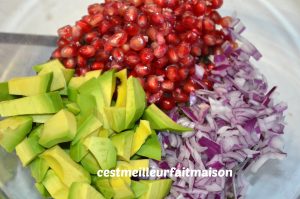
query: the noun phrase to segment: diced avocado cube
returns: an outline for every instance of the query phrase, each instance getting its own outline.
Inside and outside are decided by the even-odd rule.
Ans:
[[[49,120],[52,116],[53,118],[53,114],[43,114],[39,115],[31,115],[29,116],[33,118],[33,122],[35,123],[42,124]]]
[[[114,194],[114,191],[110,184],[109,179],[105,178],[101,178],[97,177],[97,178],[94,182],[94,186],[99,190],[106,199],[110,199],[113,198]]]
[[[132,144],[131,152],[131,156],[133,156],[141,147],[145,142],[146,140],[151,134],[152,133],[151,130],[149,122],[145,120],[140,120],[140,123],[134,134]]]
[[[38,74],[38,75],[42,75],[50,73],[53,73],[53,76],[50,88],[50,91],[54,91],[58,90],[63,89],[66,87],[66,80],[63,71],[64,67],[60,61],[56,59],[54,60],[52,60],[43,64],[42,63],[42,68]]]
[[[95,158],[91,153],[89,153],[81,160],[81,164],[85,169],[85,170],[92,174],[97,174],[97,171],[101,169],[99,164]]]
[[[8,86],[8,82],[2,82],[4,83],[0,83],[0,102],[3,101],[14,99],[15,99],[15,96],[10,95],[9,92]]]
[[[44,127],[40,137],[39,143],[43,146],[47,148],[49,148],[57,144],[70,141],[74,138],[77,131],[77,124],[75,116],[67,110],[63,109],[57,113],[47,121],[44,125]]]
[[[46,160],[50,167],[64,184],[68,187],[70,187],[71,186],[73,182],[82,182],[91,183],[91,178],[89,173],[81,166],[72,160],[68,154],[62,149],[57,145],[56,146],[52,148],[47,150],[39,156],[42,158]]]
[[[116,85],[116,81],[115,72],[112,70],[110,70],[104,73],[100,76],[99,76],[97,80],[99,84],[100,90],[102,92],[104,100],[105,106],[110,106],[111,104],[112,98],[115,91]]]
[[[117,154],[116,150],[111,140],[107,138],[93,137],[89,137],[85,140],[84,144],[94,156],[97,160],[101,168],[105,170],[106,169],[111,169],[115,167],[116,166]]]
[[[71,112],[76,115],[80,113],[81,110],[80,109],[77,103],[73,102],[75,103],[70,103],[66,104],[66,108]]]
[[[74,182],[70,188],[69,193],[69,199],[105,199],[103,195],[100,193],[93,187],[87,183],[79,182]]]
[[[37,137],[33,137],[29,138],[25,138],[21,143],[16,146],[16,153],[20,159],[24,167],[26,166],[41,153],[45,151],[45,150],[38,142],[39,138]]]
[[[63,105],[61,97],[57,92],[50,92],[52,93],[47,93],[33,96],[25,97],[17,99],[6,101],[4,101],[0,102],[0,115],[3,117],[13,116],[20,115],[25,115],[44,114],[48,114],[55,113],[62,109]]]
[[[8,81],[9,94],[14,95],[31,96],[45,93],[50,90],[49,89],[51,84],[52,78],[52,73],[49,73],[37,76],[25,77],[20,77],[12,79]]]
[[[80,141],[75,144],[70,146],[70,155],[72,159],[76,162],[80,162],[83,158],[83,157],[87,155],[89,151],[88,150],[86,146],[84,144],[84,140],[86,139],[81,139]]]
[[[148,120],[150,123],[152,129],[157,130],[168,130],[172,132],[181,132],[192,131],[193,129],[185,127],[180,125],[175,122],[162,111],[154,104],[151,104],[145,111],[143,117],[143,119]]]
[[[84,139],[85,138],[98,129],[102,126],[102,124],[94,114],[92,114],[85,118],[85,120],[79,124],[78,130],[76,134],[76,135],[72,141],[72,145],[76,144],[80,139]]]
[[[46,188],[45,187],[42,183],[35,183],[35,187],[38,191],[43,197],[48,198],[50,197],[50,195]]]
[[[118,132],[120,132],[126,129],[125,126],[125,121],[124,123],[126,116],[126,111],[125,107],[104,107],[104,112],[109,124],[110,128],[115,131]]]
[[[152,131],[152,133],[147,139],[145,142],[137,152],[136,154],[141,156],[160,161],[161,159],[162,151],[161,144],[155,131]]]
[[[15,148],[26,136],[31,130],[32,126],[32,118],[30,117],[22,116],[18,116],[16,117],[11,117],[0,121],[0,145],[8,152],[12,152]]]
[[[37,158],[31,162],[29,166],[31,171],[31,174],[36,181],[37,182],[39,183],[42,182],[45,177],[48,170],[49,170],[49,166],[47,162],[43,159],[38,157],[39,158]]]
[[[133,127],[135,123],[142,115],[144,111],[146,105],[146,101],[145,92],[140,83],[137,79],[133,77],[129,77],[127,81],[127,87],[126,106],[126,116],[125,125],[126,129],[131,128]]]
[[[110,179],[110,183],[114,191],[114,199],[131,199],[135,198],[135,196],[133,192],[130,187],[130,183],[129,185],[123,178],[119,178],[115,177]]]
[[[53,170],[49,170],[46,175],[44,181],[43,179],[42,183],[51,196],[56,199],[68,199],[68,195],[69,191],[67,186],[60,180],[58,176]]]
[[[126,105],[126,101],[127,93],[126,95],[127,89],[127,69],[124,69],[120,71],[116,73],[115,72],[115,76],[120,80],[120,85],[118,85],[117,90],[117,98],[115,106],[118,107],[125,107]]]
[[[149,159],[142,159],[140,160],[130,160],[129,162],[123,161],[118,161],[117,163],[117,167],[115,167],[121,170],[140,170],[149,168]]]
[[[117,151],[118,158],[119,158],[122,160],[128,161],[130,160],[132,144],[134,133],[134,131],[126,131],[115,135],[111,137],[111,140],[115,147],[116,147]]]
[[[35,126],[28,136],[28,138],[39,138],[43,129],[44,125],[42,123],[41,125]]]
[[[147,192],[143,194],[140,198],[141,199],[153,199],[151,198],[159,199],[163,199],[168,195],[172,184],[172,180],[170,179],[162,179],[158,180],[142,180],[139,182],[143,183],[148,186],[148,188]]]
[[[135,195],[135,198],[138,198],[147,192],[148,188],[149,187],[145,184],[138,181],[131,181],[131,188]]]

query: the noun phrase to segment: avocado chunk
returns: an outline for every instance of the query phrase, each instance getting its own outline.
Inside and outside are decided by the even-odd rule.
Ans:
[[[76,135],[72,141],[72,145],[76,144],[79,140],[85,138],[98,129],[102,126],[102,124],[94,114],[90,114],[85,120],[79,124],[78,130],[76,134]]]
[[[40,137],[39,143],[43,146],[47,148],[49,148],[57,144],[70,141],[74,138],[77,130],[77,124],[75,116],[67,110],[63,109],[57,113],[47,121],[44,125],[44,127]]]
[[[110,183],[114,191],[114,199],[133,199],[135,197],[134,194],[131,189],[129,184],[123,178],[119,178],[115,177],[110,179]]]
[[[0,145],[8,152],[12,152],[15,148],[26,136],[31,130],[32,126],[32,119],[31,117],[21,116],[17,116],[15,117],[11,117],[0,121]]]
[[[113,69],[102,74],[97,80],[99,84],[100,90],[102,92],[105,105],[106,106],[110,106],[111,104],[112,98],[115,91],[116,86],[116,82],[115,71],[114,73]]]
[[[52,197],[56,199],[68,199],[68,195],[69,191],[67,186],[62,182],[53,170],[49,170],[46,175],[45,178],[42,183]]]
[[[9,82],[4,82],[0,83],[0,102],[3,101],[14,99],[15,99],[15,97],[9,94],[8,83]]]
[[[39,183],[43,181],[44,177],[45,177],[48,170],[49,170],[49,166],[47,162],[43,159],[38,157],[39,158],[37,158],[31,162],[29,166],[31,171],[31,174],[36,181],[37,182]]]
[[[97,174],[97,171],[101,169],[99,164],[95,158],[91,153],[89,153],[81,160],[81,164],[85,169],[85,170],[92,174]]]
[[[152,133],[147,139],[145,142],[137,152],[136,154],[141,156],[160,161],[161,160],[162,152],[161,144],[155,131],[152,131]]]
[[[131,154],[132,142],[134,134],[134,131],[126,131],[121,133],[120,133],[113,136],[111,138],[112,143],[113,143],[117,150],[117,156],[122,160],[129,161],[130,159]]]
[[[97,178],[94,182],[95,187],[99,190],[106,199],[110,199],[113,198],[114,194],[114,191],[110,184],[109,179],[105,178],[98,178],[97,176]]]
[[[71,186],[73,182],[85,182],[89,183],[91,182],[91,178],[89,173],[82,167],[78,164],[74,162],[66,152],[57,145],[56,146],[52,148],[47,150],[39,156],[42,158],[46,160],[50,167],[64,184],[68,187],[70,187]]]
[[[96,190],[95,188],[90,185],[86,183],[80,182],[74,182],[70,188],[69,192],[69,196],[68,199],[105,199],[103,195]]]
[[[158,180],[141,180],[140,182],[145,184],[149,187],[148,188],[147,192],[143,194],[140,198],[141,199],[153,199],[151,198],[159,199],[163,199],[168,195],[172,184],[172,180],[170,179],[162,179]]]
[[[170,118],[154,104],[151,104],[145,111],[143,117],[143,119],[148,120],[150,123],[152,129],[157,130],[168,130],[174,132],[181,132],[192,131],[193,129],[185,127],[180,125],[175,122]]]
[[[144,183],[142,183],[138,181],[131,181],[131,188],[134,193],[135,197],[135,198],[139,198],[141,196],[145,193],[147,192],[148,188],[148,186]]]
[[[76,115],[80,113],[81,110],[80,109],[78,105],[76,104],[78,103],[68,103],[67,105],[66,103],[66,108],[71,112]]]
[[[118,107],[124,107],[126,106],[126,102],[127,82],[127,69],[124,69],[120,71],[116,73],[115,72],[116,79],[117,77],[120,81],[120,83],[117,88],[117,98],[115,106]]]
[[[140,123],[134,134],[132,144],[131,152],[131,156],[133,156],[141,147],[144,143],[148,137],[152,133],[151,130],[149,122],[145,120],[140,120]]]
[[[81,139],[80,141],[75,144],[70,146],[70,155],[72,159],[76,162],[80,162],[88,153],[89,152],[87,148],[84,144],[84,140],[86,139]]]
[[[26,97],[21,98],[7,101],[4,101],[0,102],[0,115],[3,117],[21,115],[48,114],[55,113],[57,112],[63,108],[63,103],[60,95],[56,92],[52,92],[50,93],[40,94],[38,95]]]
[[[32,117],[34,123],[42,124],[49,120],[53,115],[54,114],[42,114],[40,115],[30,115],[28,116]]]
[[[46,198],[50,197],[50,195],[48,191],[46,189],[42,183],[35,183],[35,185],[34,183],[35,187],[42,196]]]
[[[125,123],[124,123],[126,116],[126,111],[125,107],[104,107],[104,112],[109,124],[110,128],[115,131],[118,132],[120,132],[126,129],[125,127]]]
[[[118,161],[117,164],[117,168],[121,170],[140,170],[149,168],[149,159],[142,159],[140,160],[131,160],[128,162],[122,161]]]
[[[126,106],[126,114],[125,127],[126,129],[131,128],[133,127],[135,123],[142,115],[144,111],[146,104],[146,100],[145,93],[138,79],[134,78],[135,77],[130,77],[127,81],[127,87]]]
[[[41,75],[37,76],[25,77],[20,77],[12,79],[8,81],[9,94],[14,95],[31,96],[45,93],[49,90],[52,78],[52,73],[48,73]]]
[[[20,159],[22,164],[24,167],[26,166],[41,153],[45,151],[45,150],[38,142],[39,138],[37,137],[32,137],[30,138],[25,138],[21,143],[16,146],[16,153]]]
[[[53,76],[52,81],[50,87],[50,91],[54,91],[58,90],[63,89],[66,87],[66,80],[63,71],[64,67],[61,62],[57,59],[53,59],[55,60],[52,60],[43,64],[42,64],[41,68],[42,68],[38,74],[38,75],[42,75],[50,73],[53,73]]]
[[[97,160],[100,166],[103,170],[107,169],[111,169],[115,167],[116,166],[117,154],[116,150],[111,140],[107,138],[94,137],[90,137],[85,140],[84,144],[94,156]]]

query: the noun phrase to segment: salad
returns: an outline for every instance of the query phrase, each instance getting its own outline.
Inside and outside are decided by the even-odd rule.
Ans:
[[[33,67],[37,76],[27,77],[18,77],[0,84],[0,115],[5,118],[0,123],[0,145],[9,152],[16,151],[23,165],[29,167],[36,182],[35,187],[44,197],[61,198],[234,198],[246,198],[247,182],[244,177],[245,171],[255,172],[269,159],[283,159],[286,155],[282,150],[283,146],[281,139],[285,127],[284,112],[287,108],[286,103],[275,101],[273,95],[277,87],[269,87],[265,78],[250,62],[251,57],[258,61],[262,55],[250,42],[241,35],[246,28],[236,16],[221,16],[217,10],[223,5],[223,0],[199,0],[195,1],[161,0],[131,0],[129,1],[107,1],[101,4],[96,3],[88,7],[88,14],[84,16],[73,25],[64,26],[58,30],[57,47],[48,62]],[[172,175],[149,177],[107,177],[99,176],[99,171],[108,170],[170,170],[174,168],[180,170],[232,170],[233,176],[195,176],[185,177]]]

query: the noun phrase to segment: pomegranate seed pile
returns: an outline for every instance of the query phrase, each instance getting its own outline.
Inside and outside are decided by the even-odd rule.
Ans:
[[[53,52],[52,57],[60,59],[67,68],[76,68],[76,74],[80,76],[91,70],[128,69],[128,74],[139,78],[146,92],[148,102],[157,104],[165,110],[169,110],[179,103],[186,103],[189,99],[189,94],[195,90],[204,87],[211,89],[213,84],[209,81],[209,75],[214,66],[208,56],[222,53],[221,47],[224,42],[230,40],[221,31],[222,27],[227,27],[230,23],[230,17],[221,17],[216,10],[222,5],[223,0],[130,0],[128,1],[107,1],[101,4],[97,3],[88,7],[88,15],[83,16],[74,26],[67,25],[58,30],[59,38],[57,42],[57,49]],[[195,75],[195,64],[201,65],[205,70],[204,77],[201,81],[196,83],[193,79]]]

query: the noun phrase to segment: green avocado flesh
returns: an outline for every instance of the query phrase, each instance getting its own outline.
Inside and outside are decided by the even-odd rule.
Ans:
[[[0,146],[10,153],[15,150],[23,166],[28,166],[35,181],[35,187],[43,197],[50,197],[56,199],[90,199],[94,198],[107,199],[162,199],[168,195],[172,183],[171,179],[153,180],[143,180],[137,181],[133,177],[103,177],[97,176],[99,170],[137,170],[149,168],[150,159],[160,161],[162,157],[162,147],[155,130],[161,130],[173,132],[183,132],[192,130],[176,123],[157,107],[153,105],[147,106],[145,93],[139,79],[132,77],[127,78],[127,69],[119,71],[112,70],[104,72],[100,71],[91,71],[80,77],[73,77],[74,70],[64,68],[60,61],[52,60],[46,63],[35,66],[34,70],[39,74],[31,77],[19,77],[0,84],[0,117],[6,117],[0,119]]]

